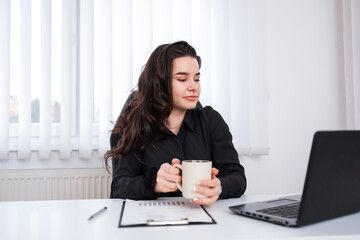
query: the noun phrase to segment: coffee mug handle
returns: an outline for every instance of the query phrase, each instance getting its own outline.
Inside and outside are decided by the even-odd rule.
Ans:
[[[181,192],[183,192],[182,185],[181,183],[177,182],[176,183],[176,184],[178,188]],[[180,164],[174,164],[173,166],[182,170],[182,165]]]

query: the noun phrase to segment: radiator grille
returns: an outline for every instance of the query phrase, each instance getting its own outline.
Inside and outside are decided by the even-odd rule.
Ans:
[[[65,169],[63,170],[22,170],[0,171],[0,201],[16,201],[39,200],[58,200],[81,199],[94,199],[109,198],[111,181],[111,176],[105,169]]]

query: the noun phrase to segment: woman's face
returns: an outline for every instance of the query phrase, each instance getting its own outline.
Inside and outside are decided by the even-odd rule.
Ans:
[[[195,108],[200,95],[201,90],[200,83],[200,77],[199,66],[196,58],[188,56],[184,57],[177,58],[173,60],[172,81],[173,108],[173,110],[187,111],[185,110],[189,109],[193,109]]]

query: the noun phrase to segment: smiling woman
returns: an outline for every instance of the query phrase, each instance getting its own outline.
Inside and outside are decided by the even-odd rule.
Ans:
[[[194,191],[204,196],[192,199],[195,204],[211,205],[219,198],[240,197],[246,189],[246,180],[243,167],[240,165],[237,153],[232,142],[232,136],[227,125],[219,113],[209,106],[202,108],[196,108],[200,93],[200,73],[201,61],[194,48],[184,41],[180,41],[172,44],[161,45],[154,50],[146,64],[138,82],[138,90],[119,116],[111,135],[112,149],[108,151],[105,157],[105,161],[110,159],[114,162],[111,192],[111,197],[137,199],[177,196],[181,195],[176,183],[181,181],[180,170],[172,166],[181,160],[194,159],[205,159],[212,161],[211,180],[201,180]]]

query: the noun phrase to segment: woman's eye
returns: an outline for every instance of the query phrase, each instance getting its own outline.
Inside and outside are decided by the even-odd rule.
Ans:
[[[201,80],[199,79],[194,79],[195,82],[199,82]]]
[[[178,79],[178,81],[183,82],[187,81],[185,80],[187,79]]]

